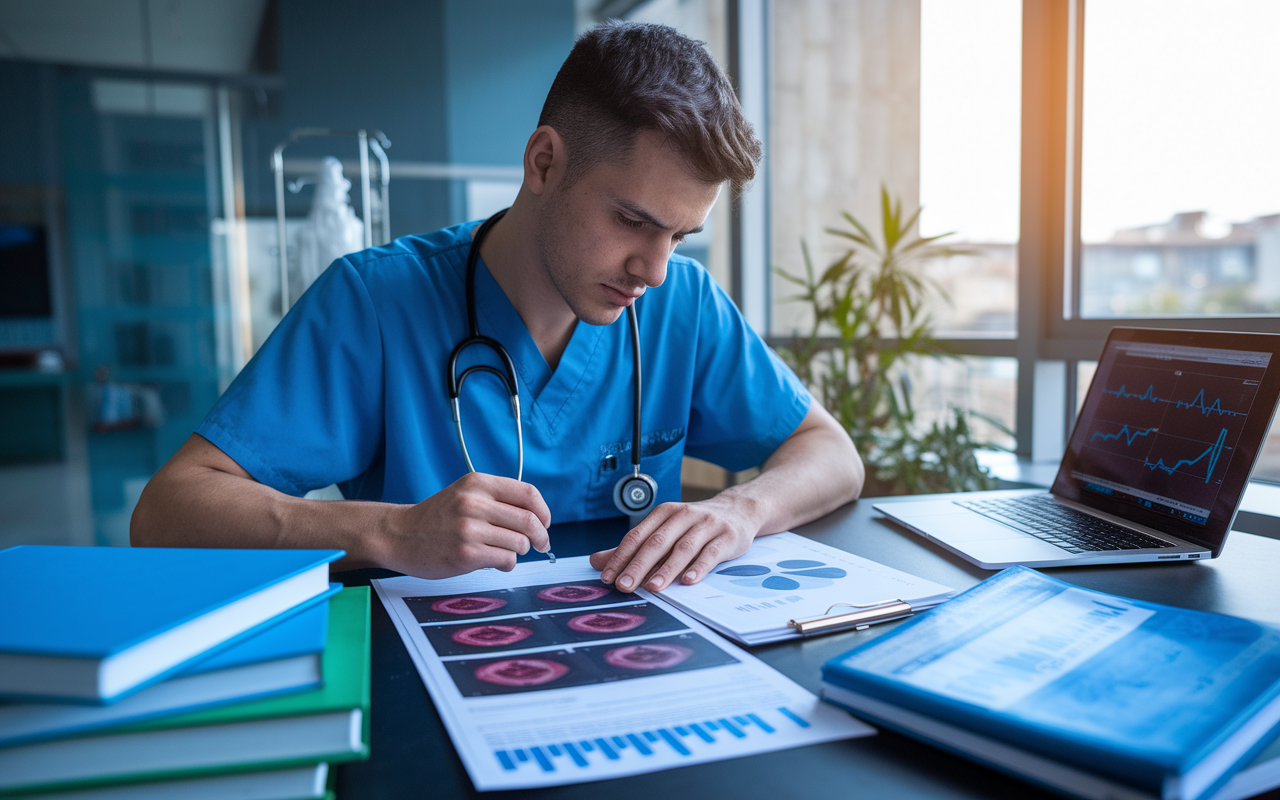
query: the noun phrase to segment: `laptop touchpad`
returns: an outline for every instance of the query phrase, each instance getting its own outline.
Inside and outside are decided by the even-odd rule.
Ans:
[[[946,542],[958,542],[1018,539],[1027,538],[1027,534],[1022,533],[962,507],[950,501],[906,501],[878,506],[879,510],[921,531],[931,538]]]
[[[984,540],[1008,540],[1027,539],[1028,535],[975,513],[956,508],[957,513],[944,523],[936,521],[929,527],[929,534],[941,541],[952,542],[966,542]]]

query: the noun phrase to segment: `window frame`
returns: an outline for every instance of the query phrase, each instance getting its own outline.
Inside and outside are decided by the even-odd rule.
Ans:
[[[1059,459],[1075,418],[1078,362],[1097,360],[1110,329],[1121,326],[1175,329],[1274,332],[1280,329],[1277,315],[1082,318],[1079,313],[1080,281],[1080,208],[1085,0],[1023,0],[1022,160],[1018,281],[1017,337],[1005,347],[973,347],[971,340],[946,340],[953,351],[974,355],[1014,355],[1018,360],[1016,428],[1018,454],[1038,462]]]
[[[1078,362],[1097,360],[1110,330],[1117,326],[1249,332],[1280,332],[1280,315],[1081,318],[1079,313],[1081,149],[1083,84],[1084,20],[1086,0],[1022,0],[1020,235],[1017,245],[1017,324],[1013,337],[940,337],[941,344],[956,355],[1015,358],[1018,364],[1015,415],[1016,453],[1035,462],[1059,462],[1076,417]],[[769,81],[768,71],[752,71],[745,66],[769,62],[768,24],[771,0],[730,0],[731,74],[743,96],[763,97],[753,115],[768,149],[767,120],[768,91],[758,84]],[[735,208],[731,255],[734,296],[756,329],[768,335],[770,272],[759,254],[767,253],[768,213],[746,225],[740,206]],[[766,336],[771,345],[785,344],[790,337]]]

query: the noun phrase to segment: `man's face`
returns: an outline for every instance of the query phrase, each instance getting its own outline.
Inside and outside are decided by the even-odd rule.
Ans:
[[[647,132],[639,134],[626,164],[600,163],[568,188],[550,187],[539,208],[538,250],[543,270],[557,291],[578,318],[592,325],[609,325],[648,288],[662,284],[669,256],[685,235],[700,231],[717,197],[720,185],[707,183],[689,174],[680,155],[663,144],[659,135]]]

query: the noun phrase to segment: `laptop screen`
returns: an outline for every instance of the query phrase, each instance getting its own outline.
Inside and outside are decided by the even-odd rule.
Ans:
[[[1054,493],[1214,548],[1225,536],[1275,409],[1280,363],[1276,350],[1278,337],[1272,335],[1115,329],[1106,344],[1054,486]]]

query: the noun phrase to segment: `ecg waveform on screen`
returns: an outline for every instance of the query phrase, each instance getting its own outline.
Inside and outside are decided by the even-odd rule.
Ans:
[[[1171,455],[1172,465],[1166,464],[1163,456],[1159,457],[1153,462],[1151,452],[1143,455],[1142,466],[1153,471],[1159,470],[1171,476],[1183,467],[1195,467],[1208,457],[1208,461],[1204,468],[1203,482],[1208,484],[1219,461],[1229,432],[1227,428],[1222,428],[1215,442],[1194,457],[1174,459]],[[1157,427],[1135,429],[1126,424],[1117,431],[1109,433],[1099,430],[1092,432],[1090,442],[1123,441],[1126,448],[1131,448],[1137,439],[1147,437],[1159,431]],[[1200,478],[1199,474],[1188,470],[1183,474],[1195,474],[1195,478]]]
[[[1080,421],[1087,433],[1077,466],[1081,472],[1160,503],[1182,509],[1197,516],[1207,517],[1229,468],[1258,389],[1260,372],[1229,366],[1173,359],[1158,365],[1142,359],[1121,359],[1111,368],[1115,371],[1101,380],[1097,394]]]
[[[1175,408],[1199,409],[1202,414],[1206,416],[1211,413],[1216,413],[1220,416],[1227,415],[1234,417],[1246,417],[1248,413],[1228,410],[1221,408],[1221,398],[1216,398],[1211,406],[1206,406],[1204,399],[1205,390],[1201,389],[1193,400],[1189,401],[1161,398],[1156,395],[1154,384],[1150,384],[1142,394],[1134,394],[1126,391],[1126,387],[1123,383],[1118,390],[1104,389],[1104,393],[1109,394],[1119,399],[1134,399],[1142,401],[1174,404]]]
[[[1144,458],[1144,466],[1154,471],[1158,469],[1172,476],[1182,465],[1194,466],[1207,456],[1209,457],[1204,480],[1207,485],[1221,455],[1228,432],[1227,428],[1223,428],[1216,442],[1199,455],[1192,459],[1179,459],[1171,466],[1165,465],[1162,458],[1153,463]]]
[[[1091,441],[1101,439],[1105,441],[1110,440],[1117,440],[1121,438],[1125,439],[1127,445],[1131,446],[1136,438],[1140,437],[1144,437],[1158,430],[1158,428],[1149,428],[1142,430],[1133,430],[1132,432],[1127,424],[1118,431],[1110,434],[1099,431],[1092,432]]]

